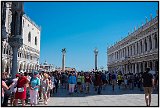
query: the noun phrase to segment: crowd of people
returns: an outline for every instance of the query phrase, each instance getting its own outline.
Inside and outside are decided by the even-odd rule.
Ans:
[[[79,93],[90,94],[91,90],[90,91],[91,87],[94,87],[94,91],[98,94],[102,94],[102,90],[107,90],[106,87],[108,86],[112,86],[112,90],[114,91],[116,85],[120,89],[126,90],[127,89],[133,90],[136,86],[137,87],[142,91],[144,90],[147,97],[148,93],[145,88],[145,84],[150,82],[146,82],[144,81],[149,80],[149,76],[147,80],[145,76],[144,78],[144,73],[134,73],[136,74],[130,73],[124,74],[120,71],[116,72],[108,72],[104,73],[99,71],[93,72],[60,72],[62,73],[54,72],[51,73],[47,72],[41,72],[35,71],[31,73],[20,71],[21,72],[17,73],[14,79],[11,79],[7,73],[5,72],[2,73],[2,106],[8,106],[8,101],[10,98],[10,106],[18,106],[18,103],[20,99],[23,107],[25,105],[30,103],[31,106],[35,106],[40,102],[38,101],[42,100],[45,106],[46,105],[51,96],[52,97],[58,92],[58,88],[62,88],[67,90],[69,95],[71,96]],[[158,72],[152,76],[151,79],[154,79],[154,89],[155,87],[158,91]],[[148,107],[150,104],[146,103]]]

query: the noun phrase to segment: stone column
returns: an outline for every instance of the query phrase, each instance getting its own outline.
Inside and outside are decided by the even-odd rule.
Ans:
[[[64,49],[66,48],[62,49],[62,71],[65,72],[65,57],[66,49]]]
[[[152,47],[152,50],[156,49],[155,48],[155,47],[154,44],[155,46],[154,34],[153,35],[151,34]]]
[[[151,67],[149,65],[149,61],[147,61],[147,67]]]
[[[152,70],[156,71],[155,70],[155,61],[152,61]]]
[[[135,63],[135,73],[139,73],[137,71],[137,63]]]
[[[94,50],[95,56],[95,70],[97,70],[98,69],[97,64],[98,51],[97,49]]]
[[[145,72],[145,62],[143,62],[143,72]]]
[[[12,6],[11,8],[12,14],[11,33],[11,37],[9,37],[8,41],[10,45],[12,48],[13,53],[12,64],[12,69],[11,74],[12,72],[12,78],[15,78],[16,73],[18,72],[17,67],[17,59],[18,49],[23,45],[22,32],[22,17],[24,13],[23,12],[23,2],[12,2]]]
[[[145,46],[144,42],[145,42],[143,38],[142,40],[142,48],[141,53],[145,52]]]
[[[150,51],[150,46],[149,35],[146,39],[147,45],[147,51]]]
[[[134,64],[132,64],[132,73],[134,73]]]

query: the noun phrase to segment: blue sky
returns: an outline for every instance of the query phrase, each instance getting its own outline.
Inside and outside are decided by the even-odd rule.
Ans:
[[[99,49],[98,60],[98,66],[99,68],[103,66],[105,70],[107,67],[107,46],[111,46],[116,42],[127,36],[128,32],[133,32],[135,25],[136,28],[145,22],[145,17],[150,18],[150,13],[154,18],[156,15],[156,11],[158,8],[158,2],[25,2],[24,7],[25,12],[36,24],[40,25],[42,29],[41,34],[40,64],[46,60],[49,64],[53,64],[58,67],[61,67],[62,61],[62,56],[61,49],[65,47],[67,51],[66,56],[66,67],[74,67],[78,70],[90,70],[94,68],[94,55],[93,51],[95,47]]]

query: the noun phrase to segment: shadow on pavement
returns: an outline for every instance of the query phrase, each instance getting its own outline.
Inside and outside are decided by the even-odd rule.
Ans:
[[[53,96],[54,97],[84,97],[89,96],[104,95],[117,95],[132,94],[144,94],[144,91],[140,91],[140,89],[136,87],[132,90],[131,90],[128,88],[126,89],[122,87],[123,88],[119,89],[118,86],[116,86],[114,91],[112,90],[112,86],[107,86],[104,91],[102,88],[101,93],[102,94],[97,94],[97,90],[96,92],[93,87],[94,86],[90,87],[90,93],[88,94],[84,93],[86,92],[79,93],[75,92],[71,95],[70,95],[68,90],[60,87],[59,89],[58,87],[58,93],[54,93]],[[152,94],[158,94],[158,91],[154,90]]]

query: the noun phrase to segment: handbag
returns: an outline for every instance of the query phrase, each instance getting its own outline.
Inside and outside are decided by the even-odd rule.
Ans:
[[[20,88],[18,88],[18,92],[23,92],[24,91],[24,87]]]

